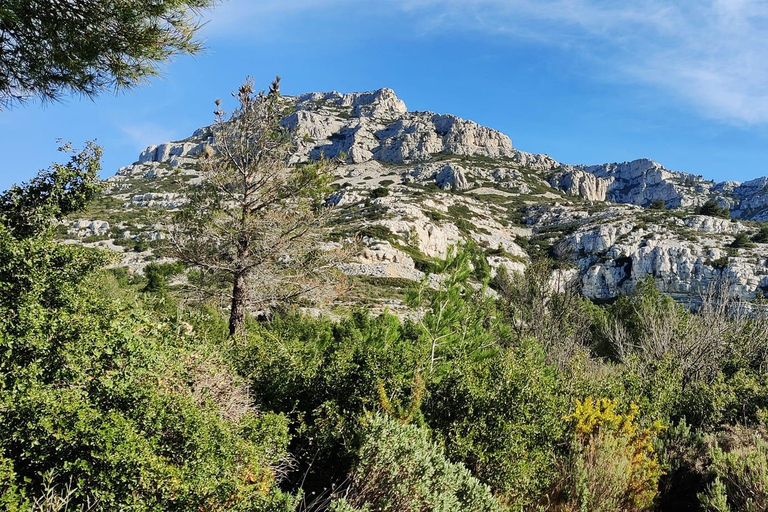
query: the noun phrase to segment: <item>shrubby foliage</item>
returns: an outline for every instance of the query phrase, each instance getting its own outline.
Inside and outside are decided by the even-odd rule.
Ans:
[[[59,151],[72,154],[67,164],[53,164],[48,170],[42,171],[28,183],[13,186],[0,196],[0,217],[4,226],[17,238],[26,238],[39,234],[50,227],[52,222],[83,209],[99,192],[101,187],[97,172],[101,169],[100,160],[103,150],[93,142],[88,142],[83,150],[78,152],[67,143],[59,147]]]
[[[696,209],[696,212],[702,215],[715,216],[715,217],[730,218],[730,211],[728,207],[722,206],[716,201],[712,199],[710,199]]]
[[[565,435],[562,417],[568,406],[558,384],[555,369],[546,364],[540,347],[533,341],[522,346],[505,350],[497,356],[484,361],[471,362],[465,361],[455,365],[447,376],[432,386],[424,407],[429,424],[444,437],[448,454],[452,459],[460,461],[473,471],[476,476],[493,488],[502,501],[515,508],[532,505],[552,483],[556,473],[557,459]]]
[[[706,295],[695,313],[659,293],[651,278],[632,294],[599,307],[555,279],[546,261],[536,263],[522,275],[491,274],[480,248],[464,245],[431,267],[442,274],[438,286],[415,286],[408,300],[418,314],[407,319],[355,309],[329,320],[286,311],[262,322],[245,316],[241,336],[231,337],[227,315],[210,305],[185,305],[166,281],[185,268],[176,264],[148,264],[142,277],[120,269],[104,270],[111,257],[97,251],[56,244],[50,237],[50,220],[86,203],[89,193],[88,166],[59,167],[6,195],[0,232],[0,505],[8,510],[86,508],[153,510],[553,510],[763,510],[766,505],[766,425],[768,406],[768,320],[758,306],[729,301],[724,286]]]
[[[768,441],[763,430],[752,429],[741,427],[732,427],[709,440],[708,454],[711,459],[710,474],[713,479],[706,492],[699,495],[704,510],[719,511],[739,510],[751,512],[768,509]]]
[[[101,509],[230,509],[243,510],[290,509],[293,498],[276,489],[276,477],[287,459],[288,426],[285,417],[270,412],[258,413],[246,399],[240,412],[232,416],[224,406],[242,387],[209,341],[182,330],[180,315],[168,316],[139,300],[133,292],[120,287],[111,276],[98,271],[109,260],[104,254],[77,247],[59,245],[39,231],[14,230],[21,211],[14,211],[0,226],[0,351],[0,483],[4,508],[10,510],[63,506],[96,506]],[[34,195],[42,182],[59,183],[55,172],[16,190],[15,197]],[[67,194],[53,194],[47,208],[56,213],[70,200]],[[199,385],[214,379],[228,384],[215,396]],[[39,203],[19,200],[18,207],[37,212]]]
[[[332,503],[330,509],[337,512],[360,510],[421,511],[449,512],[459,510],[470,512],[484,512],[501,511],[502,507],[493,497],[488,486],[481,484],[463,465],[449,462],[439,445],[431,441],[429,429],[401,423],[387,416],[376,415],[365,422],[362,433],[365,440],[360,450],[359,458],[352,473],[349,485],[342,497]]]
[[[249,509],[248,503],[289,503],[273,488],[274,472],[284,458],[287,435],[285,418],[272,414],[257,415],[249,408],[236,418],[226,418],[215,399],[196,389],[196,383],[209,377],[196,361],[209,357],[196,338],[179,336],[179,325],[170,319],[162,319],[127,297],[110,298],[105,276],[90,276],[60,292],[55,303],[48,306],[30,294],[4,312],[15,316],[14,327],[4,326],[1,338],[5,356],[2,369],[2,418],[0,422],[3,456],[12,461],[16,484],[24,482],[24,496],[31,499],[44,492],[44,476],[52,475],[56,483],[74,482],[76,503],[91,500],[108,509],[131,506],[137,509],[214,507],[232,502]]]

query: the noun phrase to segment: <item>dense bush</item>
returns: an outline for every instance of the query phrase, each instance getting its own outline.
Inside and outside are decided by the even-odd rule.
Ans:
[[[503,502],[514,508],[533,505],[550,485],[555,475],[560,447],[564,439],[564,424],[562,418],[568,407],[565,397],[558,385],[556,371],[545,363],[543,354],[537,344],[531,341],[522,346],[505,350],[496,357],[489,360],[473,363],[464,360],[431,388],[424,406],[428,424],[445,438],[447,452],[451,459],[461,461],[482,481],[490,485]]]
[[[275,472],[282,467],[288,437],[286,419],[273,413],[257,414],[245,399],[241,412],[234,417],[222,409],[227,400],[207,394],[198,384],[230,376],[223,363],[216,364],[215,350],[186,332],[179,322],[146,309],[130,292],[120,288],[111,275],[94,273],[105,257],[91,251],[59,245],[42,238],[17,239],[0,230],[0,252],[3,256],[0,272],[0,348],[4,353],[0,368],[0,478],[6,509],[23,508],[47,495],[50,502],[68,485],[67,501],[73,506],[96,503],[100,508],[147,510],[227,507],[240,510],[289,509],[292,499],[275,488]],[[239,393],[235,378],[231,377],[224,396]]]
[[[183,265],[177,262],[172,263],[150,263],[145,266],[143,271],[146,279],[146,283],[142,291],[158,293],[165,291],[167,287],[167,280],[171,277],[182,272],[184,269]]]
[[[710,199],[696,209],[696,213],[703,215],[705,215],[726,218],[730,218],[730,212],[729,208],[720,205],[716,200]]]
[[[338,323],[295,316],[275,319],[266,326],[252,325],[246,342],[235,348],[235,359],[241,374],[247,378],[252,392],[266,409],[288,414],[293,420],[293,441],[290,449],[299,464],[292,481],[296,488],[303,482],[308,489],[318,491],[345,478],[353,459],[362,414],[382,407],[382,392],[392,407],[408,409],[419,386],[418,377],[425,351],[417,344],[414,329],[403,325],[394,317],[385,315],[374,318],[359,310],[349,318]],[[304,476],[310,467],[323,469]]]
[[[493,497],[488,487],[482,484],[462,465],[449,462],[439,445],[430,440],[430,431],[426,428],[404,424],[382,415],[376,415],[366,420],[362,433],[364,440],[348,486],[330,507],[334,512],[344,512],[356,510],[374,510],[408,512],[432,511],[439,512],[465,511],[470,512],[501,511],[502,507]]]
[[[751,242],[762,243],[768,243],[768,225],[761,224],[759,229],[751,238]]]
[[[752,239],[745,233],[739,233],[735,235],[735,236],[733,241],[728,246],[735,249],[744,248],[749,248],[754,246]]]
[[[699,495],[703,510],[720,512],[735,510],[749,512],[763,511],[768,509],[768,441],[762,431],[733,427],[712,439],[709,451],[711,462],[709,466],[710,475],[713,479],[706,492]]]
[[[572,424],[573,436],[571,452],[559,490],[562,494],[560,506],[565,509],[599,511],[635,511],[650,510],[658,492],[658,481],[663,472],[653,448],[653,440],[663,427],[657,422],[645,428],[639,426],[637,417],[638,408],[632,404],[626,413],[619,412],[617,402],[613,400],[588,398],[583,401],[577,401],[574,412],[565,419]]]

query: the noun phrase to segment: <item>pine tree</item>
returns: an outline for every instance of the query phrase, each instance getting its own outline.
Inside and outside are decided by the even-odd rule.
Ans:
[[[339,251],[318,249],[325,236],[328,210],[322,205],[333,165],[324,160],[291,166],[290,160],[297,143],[297,133],[281,124],[289,109],[289,104],[280,96],[279,76],[273,83],[268,93],[254,93],[253,82],[249,78],[235,95],[239,105],[228,118],[217,99],[216,119],[212,129],[212,148],[201,162],[202,182],[193,193],[187,206],[177,215],[170,230],[174,256],[231,286],[229,331],[232,336],[241,330],[248,307],[268,308],[279,303],[290,302],[312,291],[327,290],[327,272]]]
[[[193,18],[199,10],[213,5],[214,0],[72,0],[64,2],[56,0],[8,0],[0,4],[0,108],[29,98],[56,99],[69,91],[91,97],[107,90],[136,86],[159,72],[157,65],[177,54],[196,53],[202,46],[193,38],[199,26]]]

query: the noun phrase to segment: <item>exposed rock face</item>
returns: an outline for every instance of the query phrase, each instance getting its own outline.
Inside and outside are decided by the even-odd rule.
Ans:
[[[664,291],[682,300],[691,300],[716,280],[729,280],[735,293],[749,299],[768,291],[768,246],[729,248],[737,233],[753,234],[758,228],[744,220],[768,220],[768,177],[749,181],[713,183],[695,175],[670,170],[649,159],[597,165],[565,165],[548,156],[518,151],[503,133],[451,115],[410,111],[390,88],[364,93],[311,93],[287,99],[296,109],[282,122],[303,136],[292,163],[323,157],[344,159],[326,204],[334,210],[336,236],[362,239],[363,248],[354,260],[340,267],[349,274],[420,280],[430,258],[444,257],[452,246],[470,239],[483,250],[492,269],[523,270],[533,257],[548,254],[562,260],[566,269],[554,281],[578,281],[586,297],[606,301],[629,291],[650,274]],[[199,182],[198,159],[213,152],[211,128],[200,128],[188,139],[148,147],[135,163],[122,168],[107,182],[109,199],[122,206],[104,221],[77,221],[68,230],[72,237],[106,236],[114,231],[117,239],[156,240],[164,236],[163,227],[152,220],[159,210],[175,210],[185,204],[187,188]],[[711,199],[728,207],[737,221],[693,214],[695,207]],[[662,201],[672,212],[646,209],[653,201]]]
[[[586,172],[609,181],[606,198],[614,202],[635,204],[647,207],[653,200],[662,200],[667,207],[686,207],[698,205],[706,201],[706,195],[712,187],[712,182],[706,182],[699,176],[667,170],[660,164],[648,159],[640,159],[629,162],[576,167]]]
[[[465,190],[469,188],[469,184],[465,175],[464,169],[457,165],[453,164],[446,164],[442,169],[435,177],[435,180],[439,188],[444,189],[461,190]]]
[[[78,220],[73,223],[71,228],[67,230],[69,234],[80,238],[94,236],[106,236],[110,231],[110,225],[108,222],[101,220]]]
[[[353,116],[358,117],[375,117],[389,119],[398,117],[407,113],[407,109],[405,103],[397,97],[394,91],[388,88],[383,88],[372,92],[342,94],[337,92],[315,93],[309,93],[301,95],[296,98],[297,110],[310,109],[317,106],[332,106],[350,109]]]
[[[564,191],[570,195],[579,196],[591,201],[606,201],[609,188],[613,183],[614,178],[601,178],[587,172],[574,169],[552,175],[549,179],[549,183],[553,186]]]
[[[454,116],[426,113],[412,113],[376,133],[381,145],[373,151],[375,159],[387,162],[400,163],[428,160],[435,154],[444,153],[460,155],[478,155],[493,158],[507,157],[511,158],[514,154],[511,141],[508,137],[500,132]]]
[[[175,143],[167,142],[156,146],[150,146],[140,154],[138,163],[157,162],[164,162],[171,163],[175,161],[176,166],[184,162],[183,158],[187,158],[196,156],[204,152],[205,142],[183,142]],[[191,159],[185,162],[194,163]]]
[[[721,218],[701,215],[694,215],[683,220],[686,226],[694,230],[706,233],[727,234],[734,234],[744,230],[744,226],[740,223]]]
[[[624,206],[609,209],[600,214],[580,220],[581,226],[558,242],[556,249],[560,257],[576,263],[584,295],[593,299],[606,300],[631,291],[647,276],[652,276],[662,290],[680,300],[694,301],[716,282],[727,281],[733,293],[744,298],[752,298],[768,285],[768,269],[765,265],[765,246],[742,250],[730,257],[727,247],[736,234],[746,229],[742,224],[725,219],[701,216],[692,216],[687,218],[663,217],[658,224],[649,224],[638,218],[641,211],[635,207]]]
[[[131,203],[132,206],[141,207],[157,207],[167,209],[177,209],[186,202],[186,198],[183,194],[175,193],[147,193],[134,196],[130,198]]]
[[[520,166],[523,167],[540,171],[549,171],[557,169],[561,167],[561,164],[547,155],[541,154],[534,154],[521,151],[513,150],[511,157],[514,162]]]
[[[733,188],[732,194],[739,200],[732,208],[735,217],[764,221],[768,220],[768,178],[762,177],[760,178],[748,181]]]
[[[373,160],[394,163],[405,163],[429,160],[436,154],[476,155],[492,158],[514,158],[535,161],[537,156],[520,153],[514,150],[509,137],[497,131],[451,115],[445,115],[428,112],[407,112],[405,105],[389,88],[367,93],[340,94],[336,92],[304,94],[295,98],[296,112],[284,120],[286,126],[294,128],[311,139],[301,146],[299,153],[300,158],[315,158],[321,155],[333,159],[343,153],[352,164]],[[541,156],[540,161],[547,160]]]

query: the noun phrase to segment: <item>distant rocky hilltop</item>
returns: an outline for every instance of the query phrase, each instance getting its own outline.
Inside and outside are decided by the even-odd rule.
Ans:
[[[387,88],[365,93],[311,93],[291,98],[295,111],[282,122],[305,136],[293,159],[297,162],[323,157],[346,159],[335,180],[336,191],[327,199],[336,216],[335,237],[361,235],[365,247],[355,260],[342,266],[345,273],[389,283],[422,278],[431,258],[444,256],[451,245],[471,239],[484,249],[491,267],[522,271],[534,258],[551,257],[558,259],[561,269],[590,299],[609,300],[632,289],[650,274],[662,290],[681,300],[693,300],[715,282],[727,282],[734,293],[744,298],[762,297],[768,288],[768,246],[756,236],[760,221],[768,220],[768,177],[742,183],[709,181],[697,175],[669,170],[649,159],[597,165],[564,165],[547,156],[516,150],[507,134],[452,115],[409,111],[393,90]],[[186,191],[200,179],[195,165],[199,156],[210,150],[210,130],[202,127],[186,140],[150,146],[136,160],[108,179],[108,192],[84,219],[72,219],[64,237],[82,243],[104,246],[124,253],[126,263],[136,268],[152,258],[152,249],[163,237],[162,221],[167,212],[183,205]],[[696,208],[711,200],[731,211],[730,219],[695,214]]]

